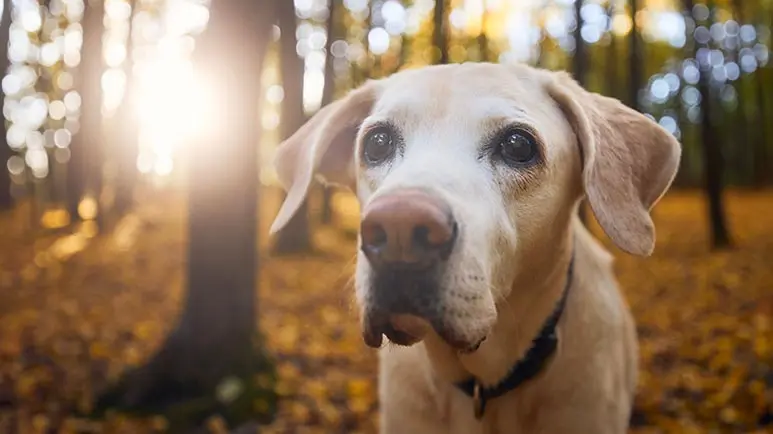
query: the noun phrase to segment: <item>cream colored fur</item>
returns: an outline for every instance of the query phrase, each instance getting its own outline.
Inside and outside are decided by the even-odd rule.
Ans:
[[[611,257],[577,219],[577,203],[586,196],[601,226],[619,247],[634,254],[649,255],[654,247],[654,228],[648,212],[670,185],[679,163],[680,145],[657,124],[614,100],[584,91],[568,75],[519,66],[468,63],[406,70],[381,80],[369,82],[324,109],[281,146],[275,164],[288,195],[271,231],[281,228],[302,203],[314,176],[352,188],[363,206],[380,195],[410,186],[429,189],[449,204],[460,226],[460,239],[443,282],[448,323],[471,344],[486,337],[479,350],[466,355],[445,343],[431,329],[412,347],[388,345],[381,349],[379,389],[382,434],[626,433],[636,384],[637,346],[634,323],[614,279]],[[559,323],[559,349],[539,377],[490,402],[482,422],[474,419],[471,399],[456,389],[452,383],[473,376],[489,386],[499,382],[527,350],[561,295],[572,250],[576,263],[566,307]],[[497,165],[480,156],[481,139],[499,127],[515,122],[530,127],[543,145],[543,165],[529,174]],[[360,139],[369,126],[388,119],[404,137],[404,152],[391,164],[373,169],[360,164]],[[363,310],[371,301],[367,279],[371,270],[363,254],[359,254],[355,279],[356,297]]]

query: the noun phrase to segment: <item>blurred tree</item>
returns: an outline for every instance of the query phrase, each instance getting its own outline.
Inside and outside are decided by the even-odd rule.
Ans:
[[[732,150],[736,156],[735,160],[741,163],[745,170],[742,170],[737,173],[741,178],[752,178],[756,176],[754,165],[746,163],[751,161],[749,157],[754,158],[755,144],[752,137],[754,133],[749,127],[749,123],[754,117],[750,110],[749,99],[747,96],[755,97],[744,90],[747,83],[746,76],[738,80],[734,84],[737,89],[737,93],[738,104],[737,109],[727,115],[734,121],[738,123],[740,128],[736,128],[732,131],[726,130],[732,134],[732,138],[733,146],[728,150]],[[730,4],[734,18],[740,23],[745,23],[743,9],[737,0],[732,0]],[[728,59],[740,65],[739,53],[743,45],[739,43],[735,50],[728,48]]]
[[[81,97],[80,127],[79,132],[75,134],[69,147],[71,153],[67,174],[67,208],[73,221],[80,218],[78,208],[90,181],[96,185],[96,196],[99,197],[101,180],[102,135],[101,122],[102,91],[100,86],[103,69],[102,46],[102,39],[104,32],[104,4],[100,1],[86,2],[82,21],[83,41],[81,52],[81,61],[76,78],[76,89]]]
[[[447,64],[449,61],[449,34],[447,30],[447,23],[446,0],[435,0],[435,5],[433,15],[433,43],[439,55],[436,59],[438,64]]]
[[[574,3],[575,28],[574,33],[575,47],[572,59],[572,72],[575,79],[582,87],[587,87],[588,51],[585,41],[582,36],[582,30],[584,23],[582,15],[583,0],[576,0]],[[586,222],[587,216],[585,201],[583,199],[578,208],[578,214],[581,221]]]
[[[11,182],[10,173],[7,167],[7,163],[13,153],[8,144],[6,134],[6,124],[5,117],[3,116],[0,131],[0,210],[11,208],[13,202],[11,195]],[[12,19],[11,14],[12,1],[7,0],[2,3],[2,15],[0,15],[0,80],[7,72],[9,64],[8,52],[10,23]],[[0,89],[0,107],[4,107],[5,92]]]
[[[549,4],[549,1],[542,1],[535,12],[536,16],[536,21],[541,24],[538,26],[539,30],[538,49],[536,58],[534,61],[534,66],[541,68],[546,68],[546,62],[547,46],[550,40],[545,28],[546,10]]]
[[[379,73],[378,68],[378,56],[375,56],[370,47],[370,33],[374,28],[375,22],[375,17],[374,8],[378,5],[374,2],[368,2],[368,11],[365,30],[363,34],[364,38],[365,56],[365,62],[362,68],[362,72],[360,80],[357,84],[358,85],[362,84],[366,79],[377,77]]]
[[[282,101],[280,132],[282,140],[287,139],[305,123],[303,100],[304,60],[297,54],[297,40],[296,36],[297,22],[294,3],[290,1],[279,1],[277,12],[281,36],[279,41],[282,84],[284,89],[284,97]],[[271,252],[278,255],[306,252],[311,250],[311,242],[308,213],[308,201],[304,201],[302,206],[288,223],[278,234]]]
[[[639,90],[642,86],[642,77],[643,59],[642,50],[639,32],[639,27],[637,23],[636,16],[639,9],[638,4],[638,0],[630,0],[629,6],[630,10],[631,27],[629,35],[629,93],[628,91],[629,106],[638,111],[639,103],[638,98]]]
[[[270,38],[275,4],[272,0],[232,0],[211,2],[209,25],[199,39],[194,54],[195,66],[207,84],[206,103],[212,106],[206,128],[198,137],[189,158],[189,247],[187,273],[188,290],[181,317],[161,348],[145,365],[130,371],[99,398],[95,413],[100,414],[110,407],[139,412],[163,413],[170,422],[170,431],[187,432],[216,412],[232,425],[256,418],[267,422],[274,414],[276,396],[273,390],[275,372],[256,334],[256,265],[258,166],[260,85],[263,58]],[[210,147],[213,142],[219,144],[215,153]]]
[[[490,58],[489,47],[489,43],[488,36],[486,30],[488,23],[489,17],[489,13],[486,0],[482,0],[481,30],[477,37],[477,41],[478,47],[480,54],[480,61],[487,62]]]
[[[400,35],[400,43],[399,56],[397,64],[397,68],[392,72],[396,72],[403,69],[404,66],[408,64],[411,52],[411,48],[412,38],[409,38],[405,32]]]
[[[133,74],[134,58],[133,54],[134,50],[135,28],[133,18],[136,14],[137,0],[131,0],[130,4],[132,11],[132,15],[129,19],[130,25],[126,43],[127,56],[123,64],[123,69],[126,76],[126,80],[123,99],[116,115],[118,122],[119,133],[115,140],[118,159],[117,164],[117,171],[116,190],[114,206],[117,214],[121,215],[128,211],[133,204],[133,196],[137,173],[136,165],[139,149],[139,120],[136,105],[136,79]]]
[[[612,21],[616,14],[616,1],[610,0],[607,5],[606,13],[609,18],[609,25],[608,27],[610,40],[607,50],[605,65],[605,76],[604,80],[607,86],[606,85],[605,93],[609,96],[614,97],[618,97],[618,67],[617,38],[615,34],[612,30]]]
[[[586,86],[586,80],[588,65],[588,52],[586,43],[582,36],[582,29],[584,25],[584,21],[582,15],[583,0],[576,0],[574,3],[574,15],[576,24],[575,26],[574,35],[575,47],[572,59],[572,72],[575,79],[581,86]]]
[[[355,60],[350,63],[351,87],[355,88],[365,82],[366,79],[370,77],[371,61],[370,59],[371,55],[369,48],[368,34],[371,28],[372,20],[372,14],[368,8],[367,20],[362,24],[361,20],[353,14],[348,14],[347,26],[351,26],[347,30],[348,36],[354,36],[357,41],[350,41],[351,44],[361,45],[364,49],[363,61]],[[360,33],[361,25],[364,24],[364,28]]]
[[[757,151],[754,155],[756,166],[756,172],[758,173],[757,184],[759,186],[773,182],[773,137],[773,122],[763,121],[772,117],[771,112],[773,112],[773,98],[771,98],[773,91],[768,90],[773,82],[773,74],[768,73],[769,78],[765,80],[765,72],[759,71],[754,76],[753,82],[755,86],[756,119],[762,120],[762,124],[758,131],[759,137]]]
[[[335,97],[335,90],[336,86],[334,65],[335,59],[332,52],[332,45],[335,41],[345,39],[345,32],[342,23],[343,20],[338,20],[338,15],[343,15],[340,7],[339,0],[329,0],[328,7],[328,16],[326,25],[327,35],[325,50],[326,55],[324,85],[321,103],[322,108],[333,101]],[[323,224],[331,224],[333,218],[332,205],[333,187],[323,186],[321,213],[320,219]],[[401,53],[406,53],[404,45]]]
[[[708,203],[708,209],[711,228],[711,240],[713,248],[723,248],[731,245],[731,239],[726,223],[722,191],[723,187],[723,159],[721,147],[719,140],[720,134],[715,128],[713,116],[712,91],[711,93],[709,70],[700,67],[698,88],[701,96],[700,109],[701,113],[700,126],[704,167],[704,180]],[[685,9],[691,14],[694,10],[694,0],[683,0]],[[699,47],[698,43],[691,37],[696,59]],[[709,13],[707,27],[710,27],[713,20],[712,13]]]
[[[742,146],[749,153],[753,163],[751,170],[754,178],[753,182],[758,186],[764,185],[768,179],[769,166],[767,144],[767,127],[756,128],[750,127],[759,124],[765,118],[765,106],[763,85],[764,80],[762,71],[743,78],[738,81],[738,108],[743,118],[745,124],[741,128],[735,129]],[[739,24],[747,24],[747,16],[742,0],[731,0],[732,14]],[[743,45],[739,43],[734,53],[735,61],[740,64],[739,56]],[[747,88],[754,85],[754,89]]]

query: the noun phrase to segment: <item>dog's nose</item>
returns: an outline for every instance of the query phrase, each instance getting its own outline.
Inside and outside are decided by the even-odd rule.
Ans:
[[[361,248],[373,267],[378,268],[393,268],[424,269],[448,258],[451,252],[457,236],[457,225],[447,204],[425,192],[411,189],[396,192],[376,198],[364,208],[361,224]]]

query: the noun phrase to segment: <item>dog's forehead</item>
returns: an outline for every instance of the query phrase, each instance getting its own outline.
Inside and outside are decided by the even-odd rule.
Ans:
[[[385,118],[403,124],[413,124],[421,120],[457,122],[459,118],[478,123],[497,118],[531,117],[537,115],[546,98],[543,85],[544,77],[540,71],[527,67],[506,67],[501,65],[468,63],[427,67],[403,71],[391,76],[382,83],[382,92],[372,111],[375,118]]]

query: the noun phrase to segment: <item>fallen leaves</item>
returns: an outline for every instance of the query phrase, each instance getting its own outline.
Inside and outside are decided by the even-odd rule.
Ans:
[[[74,409],[88,410],[93,394],[128,367],[139,365],[155,351],[178,313],[182,293],[185,256],[183,204],[174,200],[148,201],[138,215],[119,224],[114,234],[92,238],[63,265],[55,255],[36,256],[56,242],[53,238],[29,247],[27,239],[5,231],[0,236],[20,247],[0,251],[0,432],[119,433],[161,433],[169,424],[164,418],[134,419],[113,415],[100,423],[73,417]],[[638,324],[641,356],[639,391],[636,401],[634,433],[759,433],[773,431],[773,265],[773,222],[763,217],[773,214],[773,193],[735,194],[728,196],[729,216],[738,249],[710,254],[702,198],[696,194],[673,193],[654,210],[659,242],[655,254],[647,260],[622,254],[610,245],[617,258],[616,270]],[[261,433],[376,433],[378,415],[376,353],[362,344],[350,280],[356,246],[351,238],[357,220],[350,203],[342,203],[345,210],[342,227],[322,227],[314,233],[319,254],[305,257],[262,258],[259,294],[260,327],[275,358],[279,380],[276,390],[282,397],[275,422],[261,429]],[[226,401],[242,386],[229,380],[223,383],[219,395]],[[212,418],[208,423],[211,433],[228,432],[222,419]],[[257,399],[249,405],[262,412],[265,403]],[[261,224],[271,223],[268,210]],[[599,229],[593,231],[607,242]]]
[[[655,221],[658,232],[658,243],[654,256],[644,260],[621,254],[616,255],[617,273],[637,321],[640,338],[641,369],[637,410],[646,416],[646,423],[656,425],[666,432],[751,432],[758,428],[773,429],[766,420],[773,410],[773,354],[770,349],[773,339],[770,326],[771,312],[762,310],[773,286],[773,223],[761,217],[773,212],[773,197],[768,193],[737,193],[728,196],[728,213],[738,248],[729,251],[709,252],[707,238],[708,231],[702,196],[674,192],[655,209]]]

